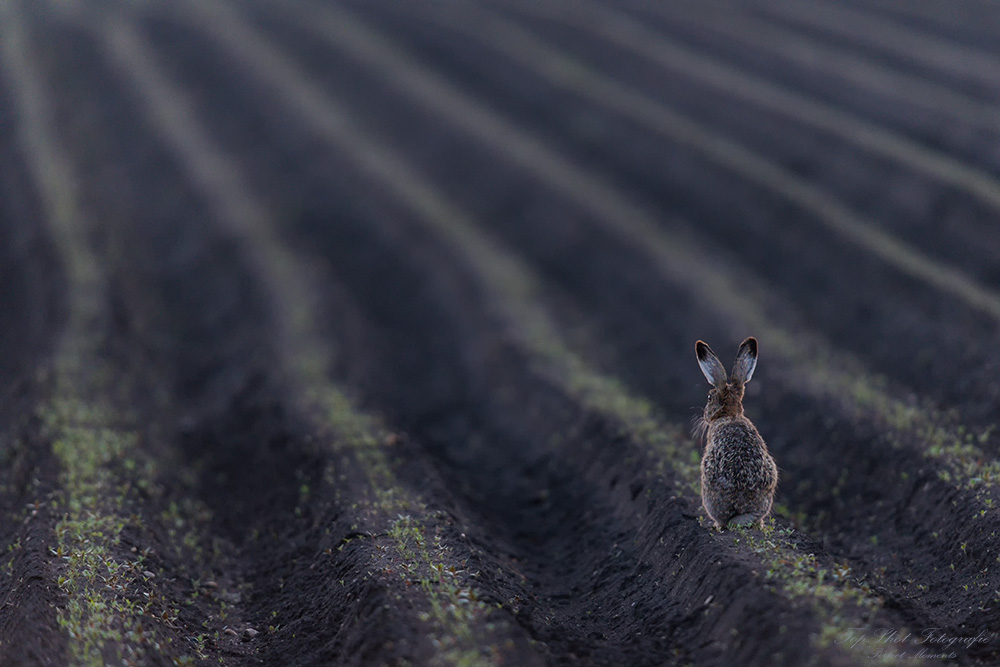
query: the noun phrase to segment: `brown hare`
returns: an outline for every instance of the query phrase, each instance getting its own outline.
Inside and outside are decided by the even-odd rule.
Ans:
[[[753,526],[763,527],[763,521],[771,509],[778,476],[777,467],[756,427],[744,415],[742,404],[745,384],[751,379],[757,360],[757,340],[751,336],[740,345],[731,377],[727,377],[724,366],[708,345],[699,339],[695,345],[699,365],[712,387],[697,430],[705,435],[705,444],[701,464],[701,488],[704,508],[718,529]]]

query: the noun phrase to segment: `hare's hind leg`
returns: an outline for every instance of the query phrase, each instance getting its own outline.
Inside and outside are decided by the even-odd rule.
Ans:
[[[729,524],[731,519],[737,512],[736,508],[729,498],[724,494],[715,493],[710,488],[707,492],[703,492],[703,506],[706,512],[718,530],[725,530]]]
[[[726,519],[731,512],[727,509],[718,494],[714,493],[713,489],[703,482],[702,489],[702,502],[704,510],[717,529],[721,530],[725,528]]]

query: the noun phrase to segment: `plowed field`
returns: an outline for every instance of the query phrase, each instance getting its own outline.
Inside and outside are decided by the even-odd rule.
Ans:
[[[1000,432],[1000,5],[990,0],[624,0],[482,1],[0,0],[0,665],[1000,665]],[[764,530],[715,531],[700,505],[698,470],[701,445],[690,433],[708,390],[695,359],[694,341],[706,339],[727,362],[747,335],[758,338],[761,358],[743,404],[781,469],[774,513]]]

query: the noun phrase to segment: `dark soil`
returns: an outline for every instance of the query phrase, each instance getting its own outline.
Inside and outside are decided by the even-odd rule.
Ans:
[[[0,76],[0,664],[451,665],[861,665],[894,651],[923,664],[990,665],[1000,660],[1000,562],[996,484],[954,470],[989,470],[1000,453],[997,314],[920,279],[822,222],[822,214],[713,159],[695,143],[677,141],[497,50],[485,36],[492,15],[515,23],[572,60],[683,114],[843,203],[861,220],[1000,299],[998,206],[862,144],[736,98],[690,75],[665,69],[573,22],[514,1],[472,6],[392,2],[228,3],[258,36],[248,49],[285,58],[297,74],[285,87],[233,50],[207,17],[183,3],[63,3],[17,1],[34,73],[52,105],[47,128],[76,173],[77,217],[107,279],[99,347],[118,387],[108,395],[136,428],[138,466],[116,461],[107,503],[127,521],[108,545],[108,560],[140,564],[151,576],[107,597],[152,605],[141,626],[159,641],[112,636],[83,661],[69,623],[55,528],[65,516],[66,476],[41,417],[54,392],[55,357],[73,294],[44,189],[32,171],[16,76]],[[682,439],[678,454],[628,421],[623,392],[646,399],[656,424],[688,427],[706,395],[693,341],[707,339],[726,360],[745,335],[757,335],[762,355],[744,404],[782,470],[772,526],[745,534],[712,530],[689,477],[698,444]],[[692,13],[747,12],[828,47],[851,45],[846,36],[768,8],[725,2],[662,8],[635,2],[607,6],[651,31],[757,79],[777,84],[988,175],[1000,164],[996,133],[909,107],[893,90],[878,96],[683,19]],[[674,280],[644,239],[627,235],[554,177],[549,163],[526,164],[437,105],[418,101],[380,65],[324,33],[322,8],[362,21],[404,57],[516,129],[650,213],[662,237],[695,250],[699,274]],[[490,277],[490,250],[477,254],[430,221],[403,189],[300,111],[301,79],[468,218],[464,224],[537,281],[529,297],[588,368],[618,383],[595,402],[546,354]],[[301,380],[290,369],[277,278],[259,260],[277,247],[289,253],[309,290],[312,325],[333,359],[321,380],[340,389],[388,435],[369,443],[385,466],[300,406]],[[264,250],[227,215],[222,193],[196,174],[190,154],[163,129],[134,73],[109,45],[119,20],[132,28],[201,130],[205,150],[226,156],[244,197],[264,209],[273,228]],[[894,401],[926,410],[927,422],[904,424],[867,396],[806,391],[795,357],[696,287],[721,270],[773,329],[828,343],[832,364],[861,369]],[[909,13],[881,0],[850,0],[852,10],[999,60],[995,27],[941,0],[925,0]],[[937,83],[990,105],[998,98],[980,76],[951,77],[868,42],[857,52],[880,67]],[[398,529],[416,524],[429,545],[426,558]],[[939,433],[973,445],[941,459]],[[462,585],[460,605],[447,582]]]
[[[38,221],[43,219],[41,203],[35,194],[21,151],[14,139],[13,119],[6,113],[0,123],[0,158],[3,176],[0,205],[0,317],[3,323],[0,339],[0,409],[4,447],[0,451],[0,494],[3,504],[2,540],[5,545],[21,545],[3,554],[8,574],[0,579],[0,664],[59,664],[67,641],[54,627],[55,606],[62,601],[45,548],[52,540],[53,517],[45,501],[54,490],[57,471],[33,409],[48,384],[40,373],[62,324],[65,305],[58,290],[61,276],[57,255]],[[0,91],[0,104],[9,109],[11,104],[7,90]]]

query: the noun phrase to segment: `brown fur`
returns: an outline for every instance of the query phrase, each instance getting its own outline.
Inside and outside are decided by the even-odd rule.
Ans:
[[[705,445],[701,465],[702,498],[705,509],[719,530],[731,526],[761,525],[771,508],[778,477],[777,467],[756,427],[744,416],[742,402],[745,384],[751,377],[756,364],[757,346],[754,338],[749,338],[741,345],[732,377],[726,377],[724,368],[709,347],[700,340],[696,347],[699,363],[712,386],[704,412],[695,432],[705,434]]]

